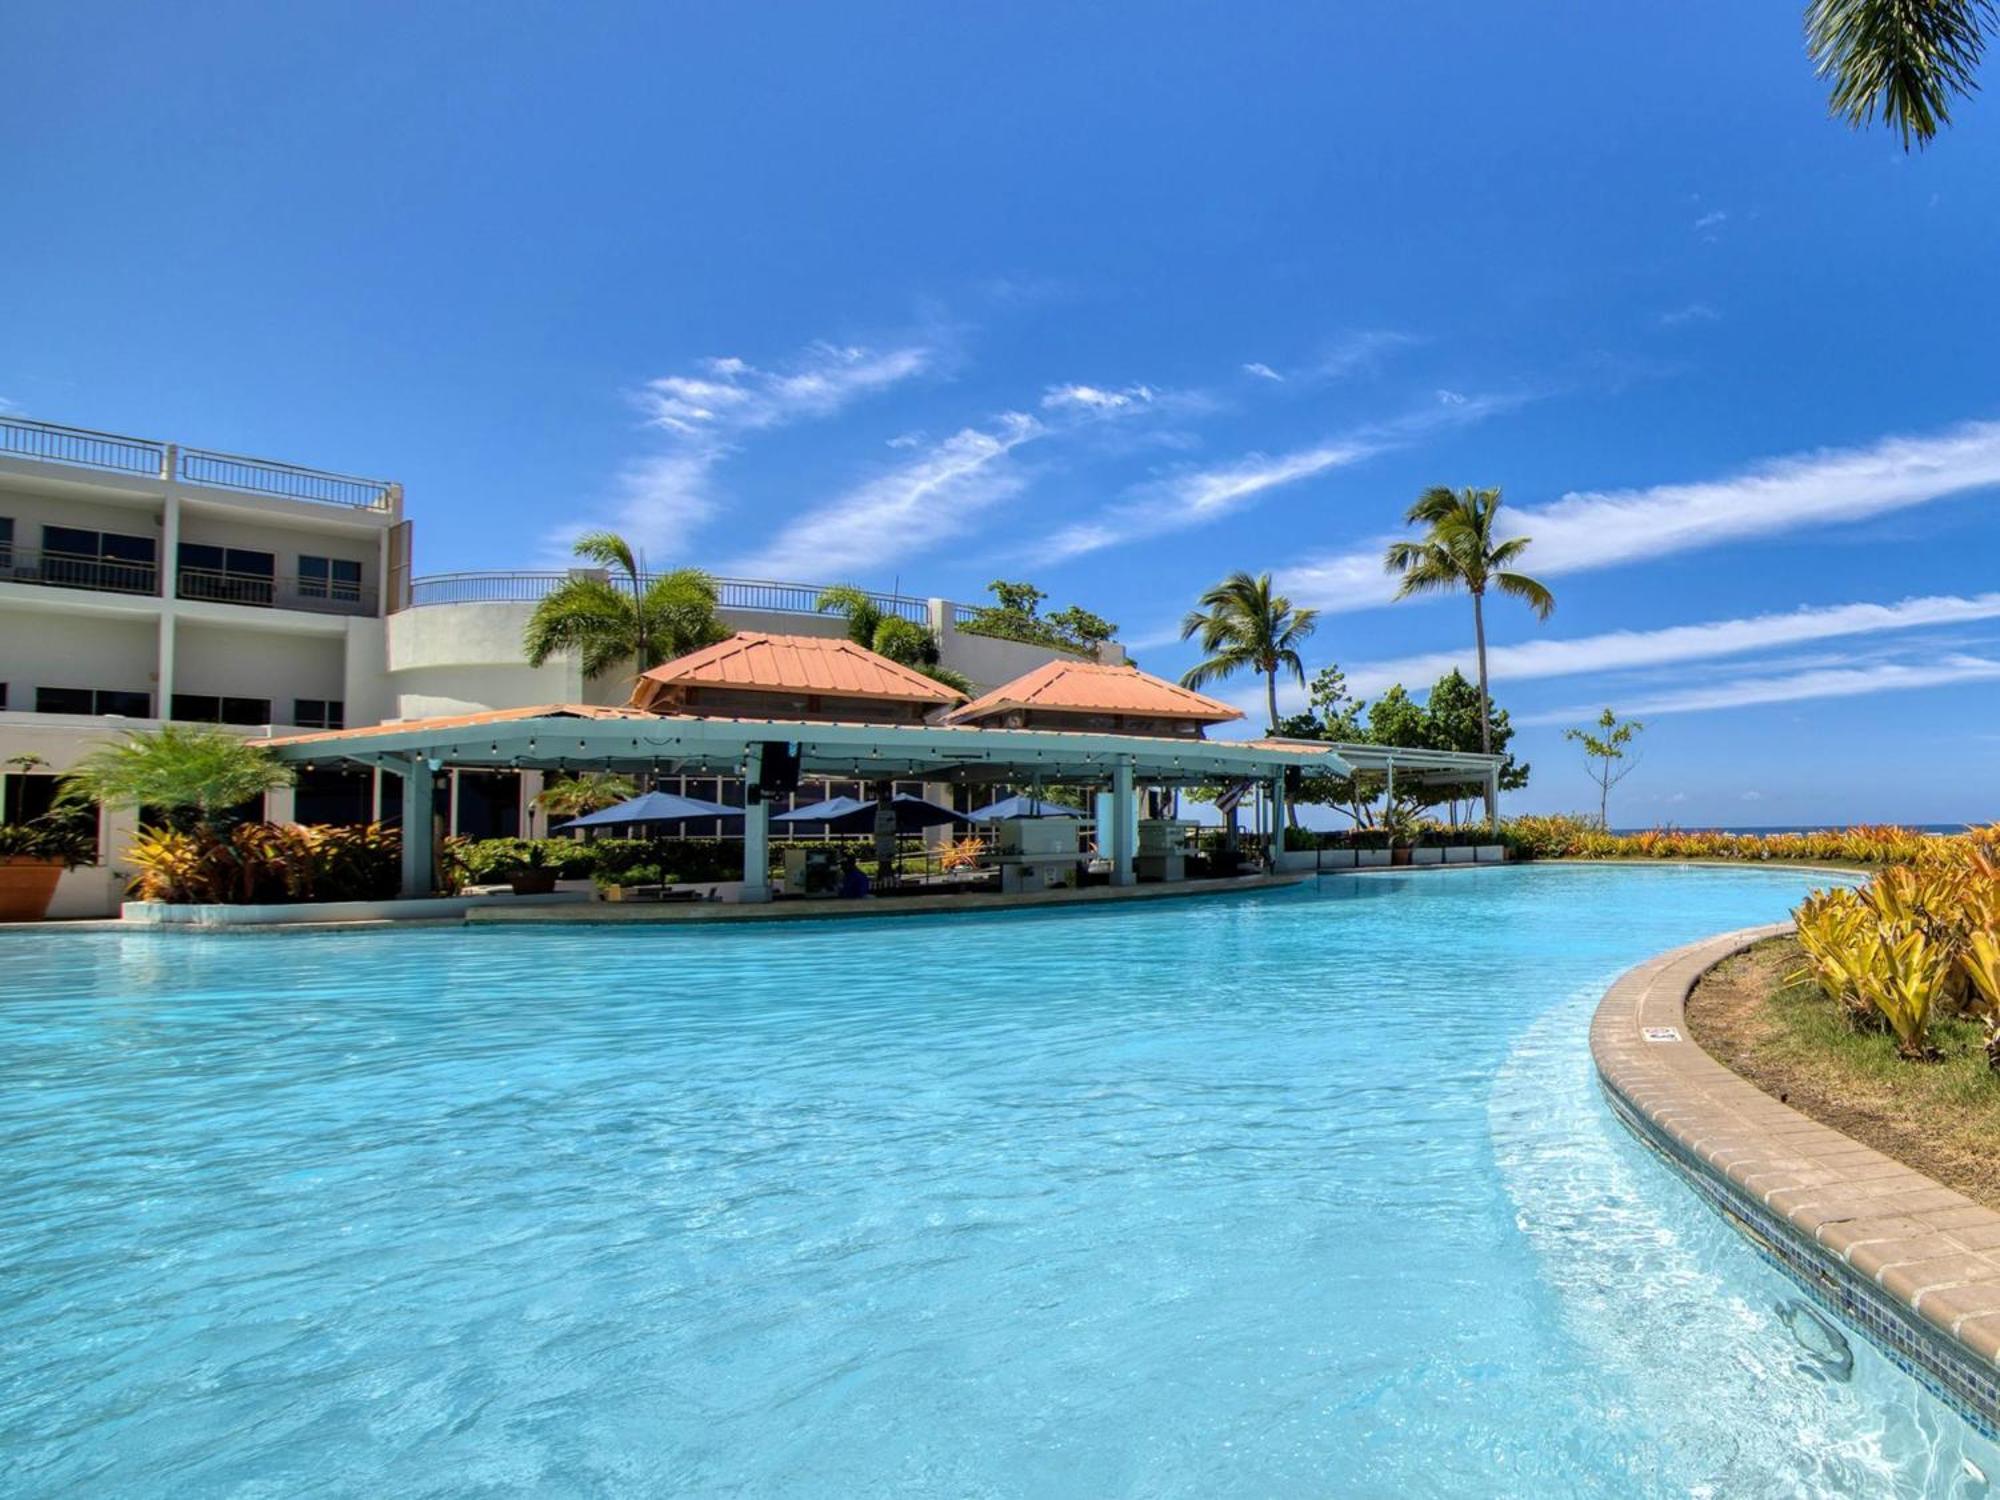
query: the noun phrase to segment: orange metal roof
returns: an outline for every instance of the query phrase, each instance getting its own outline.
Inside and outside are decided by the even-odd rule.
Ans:
[[[959,723],[1016,709],[1134,715],[1214,723],[1243,718],[1243,711],[1130,666],[1058,659],[1042,665],[950,713],[949,721]]]
[[[965,695],[912,669],[843,638],[740,632],[727,640],[672,660],[643,674],[642,681],[674,687],[708,686],[771,692],[822,694],[900,702],[947,704],[963,702]]]

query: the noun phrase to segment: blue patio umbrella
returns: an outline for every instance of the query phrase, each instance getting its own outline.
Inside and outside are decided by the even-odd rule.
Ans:
[[[556,832],[580,829],[670,824],[720,819],[741,819],[743,809],[656,790],[566,822],[551,830]]]
[[[1026,795],[1014,795],[996,802],[969,815],[972,820],[983,822],[1004,819],[1049,817],[1084,817],[1083,812],[1076,807]]]
[[[771,822],[794,834],[824,835],[839,834],[870,834],[875,831],[876,801],[840,796],[775,815]],[[911,833],[935,826],[968,824],[970,820],[955,811],[907,794],[897,794],[892,801],[897,833]]]

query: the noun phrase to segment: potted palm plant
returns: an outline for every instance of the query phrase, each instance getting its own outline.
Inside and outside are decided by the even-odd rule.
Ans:
[[[520,861],[509,870],[508,882],[515,895],[545,895],[554,892],[559,871],[547,862],[543,849],[539,843],[529,843]]]
[[[0,825],[0,921],[39,921],[45,917],[62,873],[94,860],[96,840],[94,826],[74,814],[46,816],[23,824]]]
[[[1382,825],[1390,840],[1391,864],[1398,866],[1410,865],[1413,861],[1413,845],[1418,832],[1417,818],[1412,810],[1401,806],[1392,806],[1383,814]]]

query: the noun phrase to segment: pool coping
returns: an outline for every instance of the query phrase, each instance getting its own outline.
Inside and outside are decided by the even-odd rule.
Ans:
[[[1602,1087],[1615,1115],[1684,1177],[1703,1199],[1819,1302],[1868,1335],[1890,1360],[1960,1412],[1987,1438],[2000,1440],[2000,1213],[1792,1108],[1729,1069],[1692,1039],[1685,1021],[1685,1004],[1698,978],[1718,963],[1792,927],[1783,922],[1726,933],[1658,955],[1621,975],[1607,990],[1590,1025],[1590,1047]]]

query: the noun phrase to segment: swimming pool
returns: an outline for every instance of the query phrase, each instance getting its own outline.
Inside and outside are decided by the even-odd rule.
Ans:
[[[1534,867],[1327,879],[1293,891],[1102,909],[711,928],[438,929],[367,934],[0,934],[0,1348],[0,1489],[9,1494],[1478,1495],[1981,1494],[1961,1464],[1993,1453],[1858,1339],[1850,1382],[1817,1374],[1774,1310],[1796,1292],[1613,1122],[1597,1096],[1584,1031],[1607,981],[1664,946],[1782,915],[1811,881],[1794,871]]]

